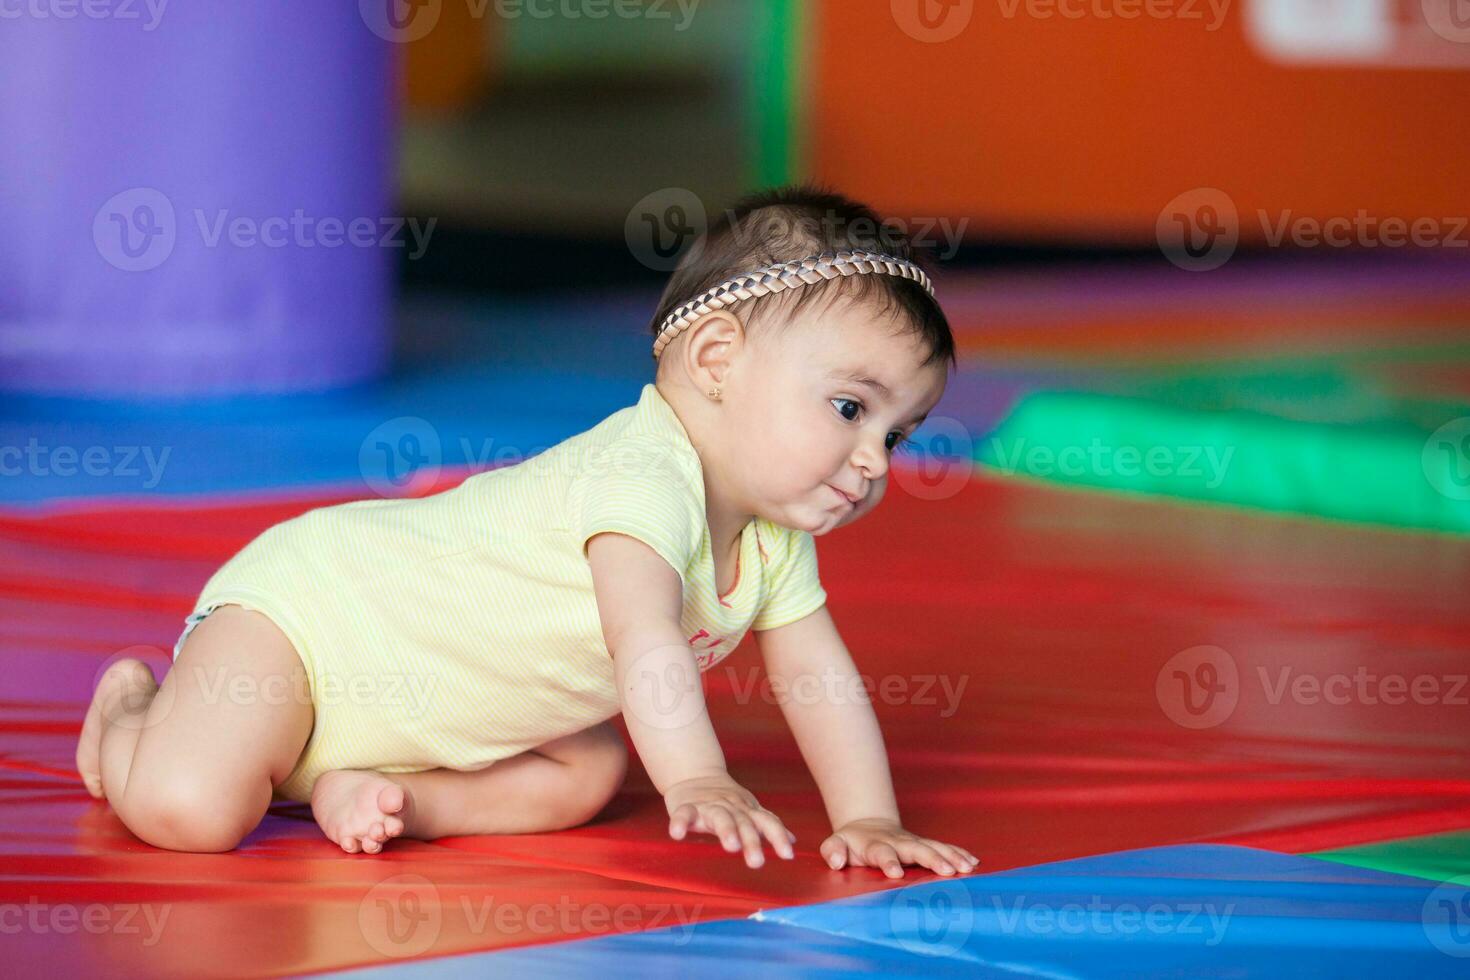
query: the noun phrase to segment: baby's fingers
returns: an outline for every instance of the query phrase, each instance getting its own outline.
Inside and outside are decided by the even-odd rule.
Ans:
[[[924,842],[932,846],[952,864],[962,871],[971,871],[979,862],[961,848],[941,842],[925,839]]]
[[[735,819],[744,849],[744,855],[747,865],[752,868],[763,866],[764,858],[760,834],[751,818],[750,814],[736,810]]]
[[[682,840],[685,836],[691,825],[697,818],[698,814],[696,808],[691,804],[685,804],[676,808],[670,819],[669,832],[671,837],[677,840]]]
[[[741,849],[740,834],[737,830],[735,819],[725,807],[717,804],[708,804],[702,808],[701,815],[709,832],[719,837],[725,850],[732,853]]]
[[[793,859],[795,854],[791,844],[795,837],[785,827],[777,816],[765,810],[752,811],[751,817],[770,842],[774,850],[782,857],[786,859]]]
[[[914,840],[900,845],[899,850],[905,863],[921,865],[943,875],[952,875],[957,871],[959,866],[944,855],[931,842],[924,840]]]
[[[885,841],[879,841],[869,845],[863,861],[868,865],[881,868],[886,875],[891,878],[900,878],[904,876],[901,860],[895,847]]]
[[[834,834],[826,839],[820,846],[819,850],[829,867],[837,871],[845,866],[849,860],[848,849],[845,841],[841,836]]]

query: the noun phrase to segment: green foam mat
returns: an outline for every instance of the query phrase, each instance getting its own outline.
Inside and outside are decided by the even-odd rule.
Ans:
[[[997,429],[974,445],[975,460],[1004,474],[1124,491],[1199,500],[1335,519],[1464,534],[1470,530],[1470,421],[1461,419],[1461,428],[1432,435],[1420,426],[1401,421],[1342,424],[1288,419],[1243,411],[1200,411],[1137,398],[1083,393],[1039,392],[1024,398]]]
[[[1441,882],[1470,875],[1470,829],[1316,852],[1307,856],[1349,865],[1419,877]]]

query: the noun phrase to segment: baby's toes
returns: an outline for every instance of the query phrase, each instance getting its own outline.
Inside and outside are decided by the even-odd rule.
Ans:
[[[390,783],[379,790],[377,796],[377,807],[384,815],[397,813],[402,809],[404,802],[404,795],[402,787],[395,783]]]
[[[387,836],[391,838],[401,835],[404,829],[404,821],[398,817],[391,815],[385,818],[384,827]]]
[[[375,822],[372,826],[368,836],[372,840],[381,843],[387,839],[387,834],[383,823],[379,822]]]
[[[369,838],[364,838],[361,843],[362,851],[369,854],[375,854],[380,852],[383,846],[380,841]]]
[[[339,843],[344,852],[349,853],[357,853],[360,847],[358,838],[350,835],[345,835],[340,839]]]

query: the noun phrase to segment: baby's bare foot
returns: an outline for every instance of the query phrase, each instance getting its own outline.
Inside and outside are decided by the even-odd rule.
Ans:
[[[137,658],[124,658],[109,666],[98,681],[80,733],[76,756],[76,766],[90,795],[101,800],[104,796],[100,770],[100,752],[102,736],[107,724],[117,721],[120,716],[145,705],[158,689],[158,683],[148,665]]]
[[[402,834],[413,801],[404,787],[383,774],[370,770],[333,770],[318,777],[312,788],[311,803],[314,818],[327,837],[338,844],[348,853],[378,853],[386,841]]]

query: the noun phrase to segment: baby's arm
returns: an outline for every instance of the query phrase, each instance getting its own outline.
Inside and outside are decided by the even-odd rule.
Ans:
[[[586,544],[604,638],[612,658],[625,722],[641,761],[670,812],[670,835],[680,840],[689,829],[718,836],[728,852],[744,851],[747,864],[754,868],[763,863],[762,834],[783,858],[793,859],[792,836],[776,816],[760,806],[753,795],[730,778],[705,705],[695,653],[685,640],[681,626],[682,584],[677,572],[647,544],[630,536],[612,532],[593,535]]]
[[[871,704],[861,693],[861,679],[825,605],[796,622],[756,634],[771,685],[782,696],[781,708],[821,793],[834,833],[822,843],[820,851],[833,869],[849,864],[881,867],[889,877],[903,877],[902,864],[919,864],[943,874],[972,870],[978,860],[965,849],[912,834],[901,827],[882,736]]]

